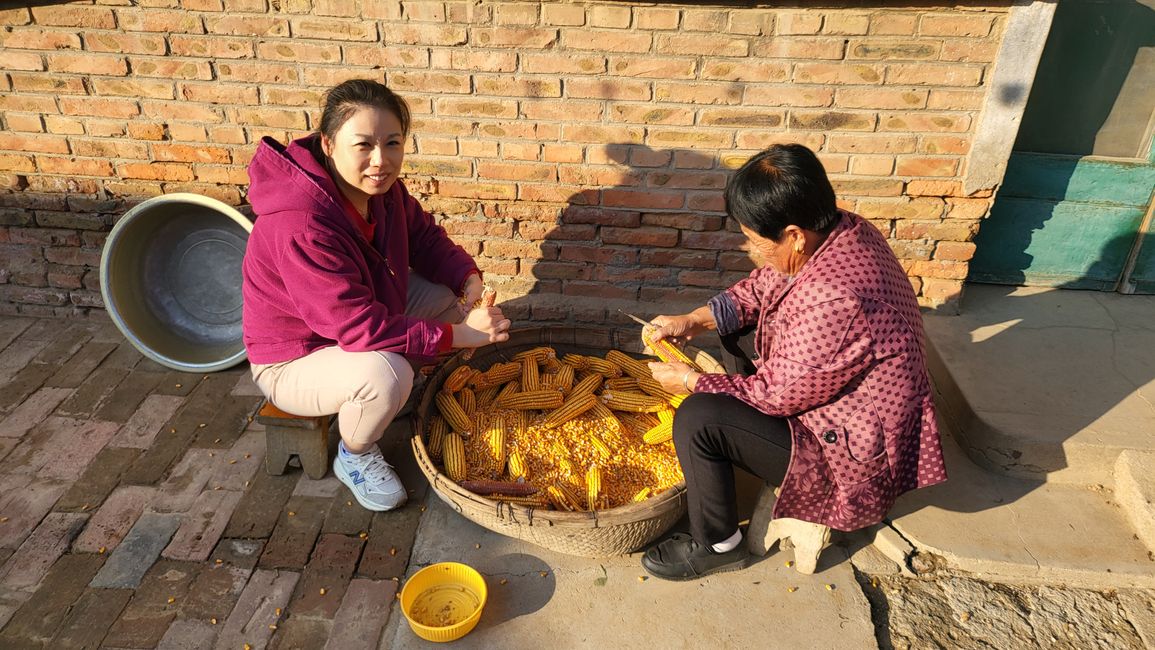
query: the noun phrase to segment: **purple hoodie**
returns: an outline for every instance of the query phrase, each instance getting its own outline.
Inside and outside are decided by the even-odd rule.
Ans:
[[[443,323],[406,316],[409,267],[428,279],[459,292],[467,276],[478,268],[470,256],[450,239],[398,180],[386,195],[371,197],[370,210],[377,225],[372,243],[357,231],[341,204],[337,186],[311,151],[319,149],[316,134],[292,142],[287,148],[269,137],[263,139],[249,167],[250,187],[248,198],[257,216],[243,261],[243,338],[251,363],[268,364],[298,359],[320,348],[336,345],[347,351],[391,351],[424,360],[434,357],[451,334]]]

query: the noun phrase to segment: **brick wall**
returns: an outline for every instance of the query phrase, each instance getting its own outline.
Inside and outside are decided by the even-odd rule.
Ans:
[[[844,206],[868,217],[889,237],[924,305],[949,305],[960,289],[991,192],[963,197],[961,182],[1010,4],[863,8],[862,3],[784,8],[602,2],[359,2],[355,0],[138,0],[98,0],[0,11],[0,310],[6,313],[73,314],[101,306],[97,271],[103,239],[118,215],[141,199],[169,192],[197,192],[243,207],[247,180],[245,166],[262,135],[287,140],[316,127],[323,89],[347,77],[381,78],[407,98],[416,114],[407,162],[407,185],[476,258],[520,318],[600,321],[617,319],[616,305],[651,313],[702,302],[750,270],[736,227],[723,219],[721,191],[729,171],[771,142],[802,142],[819,152]]]

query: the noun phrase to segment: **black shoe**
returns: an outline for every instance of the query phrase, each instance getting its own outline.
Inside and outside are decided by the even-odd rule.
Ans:
[[[641,563],[646,571],[655,577],[670,580],[694,580],[716,573],[743,569],[749,564],[750,554],[743,539],[736,548],[724,553],[717,553],[707,546],[700,545],[689,534],[677,533],[647,550],[643,556]]]

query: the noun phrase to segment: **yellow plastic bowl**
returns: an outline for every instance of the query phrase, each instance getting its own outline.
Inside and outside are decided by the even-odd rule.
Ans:
[[[449,642],[463,637],[473,629],[478,622],[487,599],[487,586],[481,574],[469,566],[454,562],[444,562],[431,565],[420,570],[409,579],[402,589],[400,599],[401,609],[413,632],[423,639],[436,642]]]

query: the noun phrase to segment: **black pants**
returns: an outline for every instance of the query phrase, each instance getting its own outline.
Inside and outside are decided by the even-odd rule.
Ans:
[[[673,428],[673,439],[686,481],[690,533],[700,544],[714,544],[725,540],[738,529],[734,466],[738,466],[769,483],[782,484],[790,458],[791,439],[786,419],[769,416],[729,395],[697,393],[686,398],[677,411]],[[727,370],[739,374],[749,373],[753,366],[738,345],[738,335],[723,338],[723,348],[736,358],[726,359]]]

